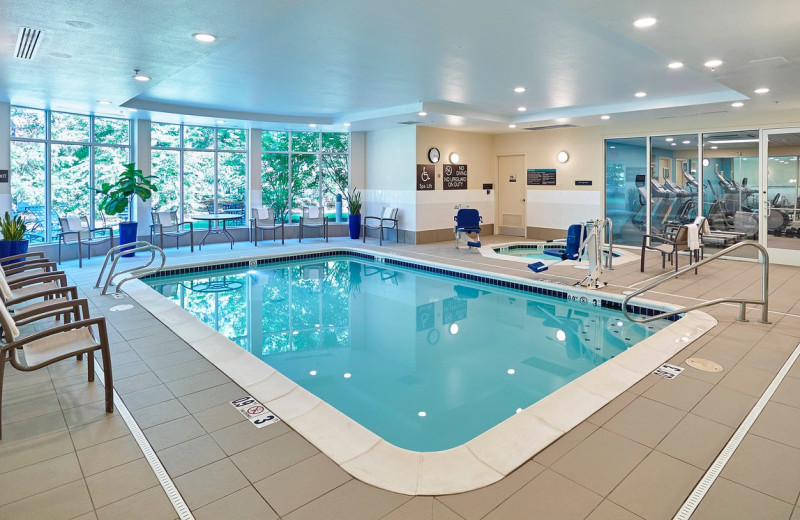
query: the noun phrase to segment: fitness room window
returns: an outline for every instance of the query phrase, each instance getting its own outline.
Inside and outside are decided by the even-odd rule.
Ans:
[[[647,139],[643,137],[609,139],[605,141],[606,178],[605,183],[605,216],[612,219],[615,245],[641,246],[642,236],[646,231],[647,221],[646,188],[647,166]]]
[[[663,234],[666,223],[678,223],[683,224],[693,222],[698,214],[698,189],[699,185],[697,173],[698,134],[656,136],[650,138],[651,172],[649,187],[651,199],[650,214],[651,229],[653,234]]]

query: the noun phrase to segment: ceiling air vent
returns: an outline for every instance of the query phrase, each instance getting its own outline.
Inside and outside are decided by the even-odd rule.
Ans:
[[[524,129],[527,130],[536,131],[541,130],[547,130],[567,128],[573,128],[577,125],[569,124],[558,124],[554,125],[535,127],[528,127]]]
[[[39,44],[42,37],[43,31],[26,27],[20,27],[15,48],[15,54],[16,58],[30,60],[34,58],[39,48]]]
[[[418,125],[423,124],[423,121],[419,121],[409,120],[410,121],[406,121],[398,122],[398,124],[403,125]]]

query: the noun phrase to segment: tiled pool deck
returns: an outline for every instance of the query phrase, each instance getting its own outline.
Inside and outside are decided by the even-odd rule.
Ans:
[[[196,518],[379,519],[582,519],[671,518],[800,340],[800,268],[771,267],[771,325],[757,324],[760,308],[749,312],[750,323],[735,323],[736,306],[718,306],[707,309],[720,323],[675,356],[671,361],[685,367],[684,359],[695,355],[723,364],[723,373],[707,373],[688,368],[672,381],[649,375],[501,481],[479,490],[455,495],[410,497],[374,488],[353,478],[283,422],[257,430],[227,403],[245,392],[135,302],[99,296],[92,287],[103,259],[92,259],[79,270],[75,261],[62,265],[90,301],[92,313],[108,316],[116,389],[144,432]],[[170,519],[178,517],[118,413],[105,415],[100,382],[86,384],[84,363],[68,360],[31,374],[7,370],[3,400],[4,437],[0,444],[0,518],[81,518]],[[692,518],[800,518],[800,367],[794,366]],[[646,298],[679,304],[725,296],[758,295],[761,270],[753,263],[721,261],[670,282]],[[518,262],[482,258],[476,251],[455,250],[451,242],[420,246],[368,243],[366,247],[419,259],[518,276],[576,281],[586,273],[564,265],[535,276]],[[168,263],[229,260],[238,256],[325,247],[319,240],[300,245],[291,240],[285,247],[266,242],[256,249],[246,243],[208,246],[203,252],[167,249]],[[619,293],[661,271],[655,255],[649,258],[646,274],[638,273],[638,263],[617,266],[603,278],[612,284],[603,291]],[[122,302],[136,306],[125,312],[107,311]],[[330,248],[352,243],[341,238],[330,243]],[[508,241],[508,237],[488,237],[487,242]]]

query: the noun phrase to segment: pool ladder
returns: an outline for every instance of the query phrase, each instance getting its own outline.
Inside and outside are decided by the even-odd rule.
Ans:
[[[119,294],[122,286],[125,282],[145,276],[159,271],[164,267],[166,259],[165,254],[162,249],[145,241],[137,241],[116,246],[110,249],[107,253],[101,270],[94,287],[99,288],[106,268],[110,260],[116,253],[116,258],[114,258],[105,281],[102,292],[103,295],[108,294],[108,288],[115,285],[114,280],[121,276],[125,276],[116,283],[116,293]],[[150,258],[143,264],[117,272],[115,272],[120,258],[125,254],[150,251]],[[153,265],[157,252],[160,256],[160,263],[157,267]]]
[[[622,304],[623,313],[631,321],[639,323],[645,323],[721,303],[737,303],[740,307],[737,321],[746,322],[746,307],[748,303],[762,306],[762,314],[759,323],[770,324],[768,317],[769,271],[769,256],[766,248],[757,242],[751,240],[739,242],[696,263],[688,265],[675,272],[668,273],[658,278],[646,286],[626,296]],[[749,298],[719,298],[675,310],[654,316],[640,317],[636,318],[630,315],[628,309],[628,304],[631,299],[643,293],[656,287],[662,283],[701,266],[709,263],[742,247],[753,247],[760,251],[763,257],[762,270],[762,294],[760,300]]]

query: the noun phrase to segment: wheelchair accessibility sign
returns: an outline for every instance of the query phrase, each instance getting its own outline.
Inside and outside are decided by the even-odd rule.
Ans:
[[[276,416],[262,404],[250,396],[245,396],[229,402],[241,413],[258,428],[260,428],[280,421],[280,419]]]
[[[435,177],[435,165],[431,164],[417,164],[417,191],[435,190],[435,185],[434,181]]]

